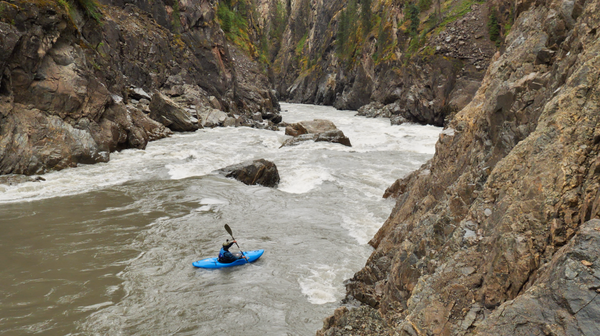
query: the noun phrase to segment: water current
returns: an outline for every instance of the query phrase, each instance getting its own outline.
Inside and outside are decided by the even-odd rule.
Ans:
[[[282,104],[284,122],[294,122],[319,118],[332,120],[350,139],[353,147],[321,142],[306,142],[295,146],[279,148],[285,137],[283,130],[278,132],[248,128],[217,128],[182,134],[150,143],[146,150],[127,150],[112,154],[109,163],[82,166],[44,175],[46,181],[0,187],[0,334],[7,335],[313,335],[344,297],[344,281],[361,268],[372,251],[367,243],[390,214],[394,201],[381,198],[385,189],[397,179],[416,169],[433,155],[440,128],[411,124],[391,127],[388,119],[371,119],[355,116],[355,112],[310,105]],[[263,257],[253,264],[221,270],[194,269],[191,262],[216,255],[222,242],[228,237],[223,224],[230,224],[242,249],[266,249]],[[225,166],[259,158],[269,159],[277,165],[282,180],[277,188],[245,185],[212,172]]]

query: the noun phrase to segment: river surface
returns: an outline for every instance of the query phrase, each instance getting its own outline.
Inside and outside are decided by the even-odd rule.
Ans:
[[[146,150],[128,150],[112,154],[109,163],[82,166],[44,175],[47,181],[0,187],[0,335],[314,335],[344,296],[343,282],[361,268],[372,251],[367,243],[390,214],[395,201],[382,199],[383,191],[397,179],[416,169],[433,155],[440,128],[416,125],[389,126],[389,119],[369,119],[328,107],[282,104],[284,122],[293,122],[318,118],[331,120],[350,138],[353,148],[338,144],[306,142],[296,146],[280,148],[285,133],[247,128],[218,128],[177,135],[150,143]],[[229,224],[242,249],[265,249],[265,254],[254,264],[219,270],[194,269],[191,262],[216,255],[222,242],[229,237],[223,224]],[[276,162],[281,178],[278,188],[248,186],[212,172],[217,169],[248,160],[261,158]]]

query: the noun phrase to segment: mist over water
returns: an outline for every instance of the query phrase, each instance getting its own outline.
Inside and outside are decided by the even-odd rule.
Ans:
[[[234,332],[246,335],[311,335],[322,326],[322,319],[331,314],[344,296],[343,282],[361,268],[372,251],[367,243],[390,214],[395,201],[381,199],[385,189],[397,179],[416,169],[432,156],[440,128],[415,125],[389,126],[389,120],[355,117],[353,112],[318,106],[282,104],[284,122],[293,122],[318,118],[331,120],[350,138],[353,148],[338,144],[306,142],[292,147],[279,148],[286,137],[284,133],[246,128],[218,128],[177,135],[149,144],[146,150],[128,150],[112,154],[110,162],[45,174],[46,182],[0,187],[0,312],[0,333],[10,335],[42,333],[80,335],[216,335]],[[218,168],[261,157],[277,164],[281,179],[278,189],[249,186],[213,173]],[[222,241],[229,238],[222,226],[228,223],[243,250],[265,249],[265,255],[254,264],[219,270],[204,270],[192,268],[193,261],[217,255]]]

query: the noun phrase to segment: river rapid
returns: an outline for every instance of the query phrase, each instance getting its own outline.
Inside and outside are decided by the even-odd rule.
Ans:
[[[328,107],[282,103],[284,122],[294,122],[318,118],[332,120],[352,142],[353,147],[321,142],[306,142],[296,146],[279,148],[286,137],[283,130],[278,132],[246,128],[217,128],[182,134],[150,143],[146,150],[128,150],[112,154],[109,163],[82,166],[44,175],[46,182],[31,182],[15,186],[0,186],[0,335],[7,335],[281,335],[314,335],[344,296],[344,281],[361,268],[372,251],[367,243],[390,214],[395,201],[382,199],[384,190],[397,179],[416,169],[433,155],[440,128],[411,124],[391,127],[388,119],[369,119]],[[213,173],[216,169],[260,157],[272,161],[277,165],[282,180],[277,188],[249,186]],[[203,258],[217,256],[221,244],[228,236],[223,224],[230,224],[242,250],[265,249],[265,254],[254,264],[219,270],[194,269],[192,262]]]

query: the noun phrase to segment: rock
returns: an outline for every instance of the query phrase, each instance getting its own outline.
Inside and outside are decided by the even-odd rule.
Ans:
[[[204,127],[212,128],[223,125],[228,118],[228,114],[224,112],[216,109],[205,107],[198,113],[198,118],[199,116],[201,126]]]
[[[235,127],[236,125],[236,119],[232,117],[227,117],[223,122],[223,127]]]
[[[330,130],[332,131],[321,132],[323,133],[318,133],[316,138],[313,140],[316,142],[324,142],[339,143],[349,147],[351,147],[351,145],[350,141],[344,134],[341,130]]]
[[[144,89],[136,87],[131,87],[133,88],[130,88],[128,93],[130,98],[135,99],[140,101],[140,100],[144,99],[148,101],[152,99],[150,94],[147,93]]]
[[[304,121],[288,125],[286,128],[286,135],[296,136],[304,134],[316,134],[334,130],[338,130],[334,123],[328,120],[320,119],[316,119],[312,121]]]
[[[600,268],[581,264],[580,259],[598,260],[600,256],[600,230],[600,220],[595,219],[582,224],[579,233],[553,256],[552,260],[543,270],[535,284],[514,300],[504,304],[495,311],[476,328],[476,335],[513,335],[517,332],[525,335],[548,334],[545,326],[559,326],[568,335],[600,335],[600,301],[598,295],[594,289],[600,287],[600,279],[587,271],[588,267],[595,272],[600,272]],[[578,276],[565,279],[563,275],[570,267],[579,270]]]
[[[36,182],[45,181],[44,177],[38,176],[30,176],[14,174],[8,174],[10,175],[6,175],[0,176],[0,184],[3,184],[11,186],[27,182]]]
[[[435,154],[429,162],[394,185],[386,195],[398,197],[389,217],[369,243],[374,249],[365,265],[346,284],[347,298],[357,300],[364,306],[376,307],[386,321],[392,321],[398,335],[599,335],[600,297],[599,241],[600,237],[600,192],[598,186],[600,138],[600,114],[594,113],[600,104],[598,81],[600,74],[600,42],[596,28],[600,22],[599,0],[588,0],[583,11],[575,10],[575,2],[551,0],[544,4],[527,2],[516,5],[518,17],[505,39],[504,48],[487,61],[471,63],[464,71],[475,71],[473,64],[478,64],[486,71],[481,80],[463,84],[471,90],[476,85],[476,94],[461,109],[453,111],[437,144]],[[425,114],[430,103],[437,104],[442,96],[431,92],[450,88],[437,79],[434,85],[420,86],[426,82],[412,81],[413,85],[403,85],[398,95],[402,112]],[[427,78],[451,75],[443,72],[433,73],[431,67],[417,61],[412,63],[417,71],[401,70],[402,76]],[[470,58],[473,53],[472,46],[452,43],[447,56]],[[332,327],[321,331],[333,335],[346,325],[356,325],[341,317]],[[464,29],[453,23],[453,42],[465,34]],[[487,5],[479,5],[477,10],[487,12]],[[456,72],[453,77],[459,82],[462,75]],[[384,70],[381,62],[374,74]],[[440,32],[439,39],[447,37]]]
[[[197,130],[199,127],[198,120],[194,118],[186,111],[171,99],[159,92],[156,92],[152,97],[150,105],[150,118],[159,122],[173,131],[184,132]]]
[[[288,135],[294,136],[294,138],[286,139],[281,146],[289,146],[298,144],[299,142],[312,140],[315,141],[323,141],[343,144],[347,146],[351,146],[350,141],[331,121],[322,119],[316,119],[312,121],[304,121],[287,125],[285,133]]]
[[[284,140],[280,148],[286,146],[293,146],[306,141],[313,141],[317,138],[317,134],[303,134],[298,136]]]
[[[210,103],[211,107],[217,110],[221,110],[222,108],[221,104],[220,103],[216,97],[212,96],[211,95],[208,99]]]
[[[234,178],[248,185],[262,185],[266,187],[276,187],[280,181],[280,177],[276,165],[272,162],[263,159],[259,159],[252,162],[248,162],[226,167],[218,171],[220,173],[224,173],[228,177]]]
[[[408,122],[408,120],[402,116],[398,115],[393,115],[392,117],[391,115],[390,121],[391,125],[401,125]]]

